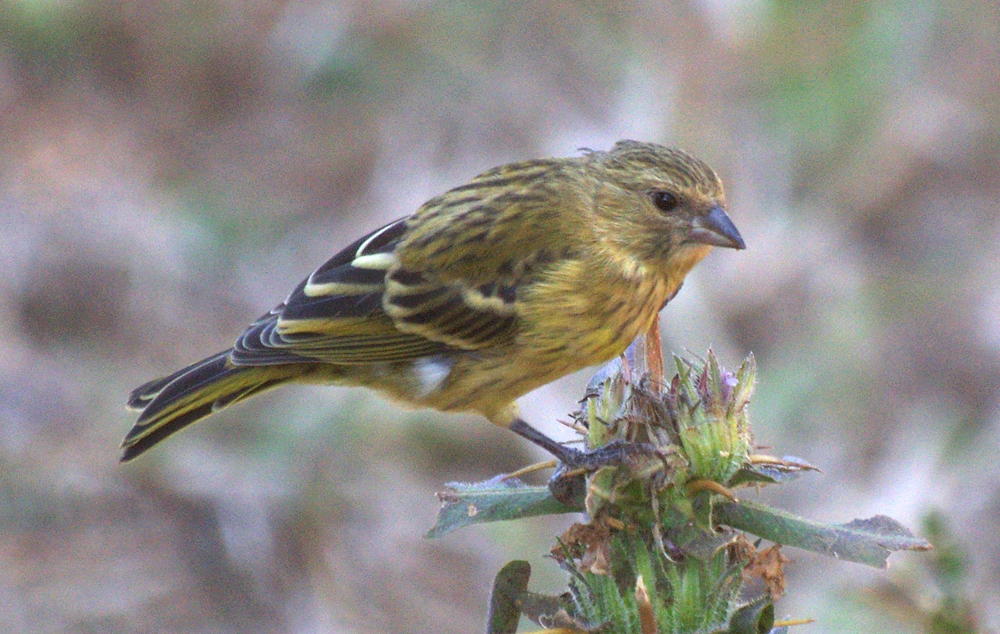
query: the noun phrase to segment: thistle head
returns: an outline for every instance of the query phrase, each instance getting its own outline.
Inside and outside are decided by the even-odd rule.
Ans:
[[[752,353],[734,374],[721,367],[714,352],[710,349],[706,359],[694,362],[674,356],[677,372],[664,396],[664,400],[683,455],[689,464],[688,478],[710,480],[725,486],[736,472],[748,462],[752,444],[746,409],[754,386],[756,369]]]

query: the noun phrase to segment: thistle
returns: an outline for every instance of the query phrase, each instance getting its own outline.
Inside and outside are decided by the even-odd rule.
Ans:
[[[674,357],[677,373],[666,387],[646,377],[633,382],[621,368],[592,382],[577,421],[585,428],[591,448],[617,441],[646,444],[647,449],[620,465],[604,466],[588,478],[584,503],[591,521],[571,527],[560,539],[552,554],[570,574],[570,607],[554,614],[535,614],[541,623],[584,632],[726,632],[735,613],[752,606],[765,606],[768,602],[737,600],[746,566],[752,562],[757,550],[739,541],[736,531],[712,528],[711,509],[715,499],[735,498],[728,488],[739,472],[749,466],[752,444],[746,411],[756,374],[752,356],[746,360],[735,375],[723,369],[711,349],[705,360],[693,362]],[[774,618],[768,611],[755,620]]]
[[[800,621],[774,622],[774,603],[785,589],[783,546],[795,546],[847,561],[885,568],[888,555],[895,550],[929,550],[930,545],[890,518],[881,515],[844,524],[821,524],[736,497],[739,487],[782,483],[813,467],[800,460],[756,454],[747,411],[757,372],[751,355],[734,374],[724,369],[711,349],[703,360],[674,359],[675,376],[664,382],[658,344],[637,343],[630,355],[606,365],[591,381],[573,425],[586,439],[590,450],[619,457],[594,470],[562,466],[547,487],[528,487],[509,475],[474,485],[453,484],[440,496],[444,504],[430,536],[437,537],[465,525],[545,514],[586,511],[585,520],[571,525],[557,540],[550,554],[569,575],[568,591],[556,597],[528,592],[530,568],[525,561],[510,562],[496,577],[488,634],[513,634],[521,614],[561,634],[777,633]]]
[[[752,355],[746,359],[735,375],[722,368],[714,352],[709,350],[706,360],[693,362],[674,356],[677,373],[665,388],[649,380],[629,381],[624,372],[615,373],[591,385],[577,420],[586,430],[590,447],[603,446],[615,441],[646,444],[647,450],[624,464],[604,467],[591,476],[586,490],[585,507],[592,518],[598,518],[606,505],[614,505],[616,515],[644,517],[651,513],[655,522],[662,512],[678,512],[693,519],[697,508],[710,509],[715,495],[735,499],[729,489],[735,482],[734,477],[751,466],[752,441],[746,410],[755,380],[756,369]],[[706,517],[703,526],[708,526],[710,519]]]

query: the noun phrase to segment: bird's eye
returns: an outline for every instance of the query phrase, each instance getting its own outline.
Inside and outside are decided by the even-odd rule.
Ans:
[[[654,204],[660,211],[669,212],[677,208],[680,204],[679,198],[674,194],[668,191],[658,190],[651,193]]]

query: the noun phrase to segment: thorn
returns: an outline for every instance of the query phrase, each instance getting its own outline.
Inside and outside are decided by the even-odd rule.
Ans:
[[[723,496],[733,502],[738,502],[737,498],[728,488],[717,482],[706,479],[697,479],[687,482],[686,489],[689,495],[694,495],[703,491],[709,491]]]
[[[555,468],[558,463],[556,460],[550,460],[529,465],[508,474],[503,475],[500,479],[500,481],[505,481],[514,478],[518,478],[524,475],[550,468]]]

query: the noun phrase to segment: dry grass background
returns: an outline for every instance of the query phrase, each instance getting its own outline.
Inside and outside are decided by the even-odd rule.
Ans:
[[[286,389],[215,417],[128,466],[117,465],[117,443],[132,421],[122,404],[134,385],[227,346],[245,324],[275,303],[310,270],[363,232],[414,210],[423,200],[502,161],[600,148],[626,136],[689,148],[721,171],[748,252],[714,252],[663,315],[668,349],[703,352],[710,343],[733,368],[752,349],[760,367],[760,386],[751,409],[759,442],[817,463],[825,471],[767,496],[772,503],[821,520],[842,521],[883,511],[916,528],[927,511],[941,509],[970,560],[966,584],[983,624],[1000,628],[1000,556],[994,530],[1000,522],[1000,257],[1000,11],[994,2],[857,0],[802,3],[789,0],[376,2],[119,2],[19,0],[0,3],[0,632],[481,632],[492,575],[511,557],[533,562],[536,590],[558,590],[561,575],[541,556],[569,517],[469,530],[434,542],[421,539],[437,510],[433,494],[445,481],[483,479],[536,458],[524,443],[476,418],[402,411],[361,390]],[[802,632],[922,632],[913,614],[892,614],[858,591],[890,576],[907,583],[921,581],[921,554],[896,556],[889,574],[791,552],[790,593],[778,610],[820,619]],[[587,380],[582,373],[525,398],[524,413],[554,435]]]

